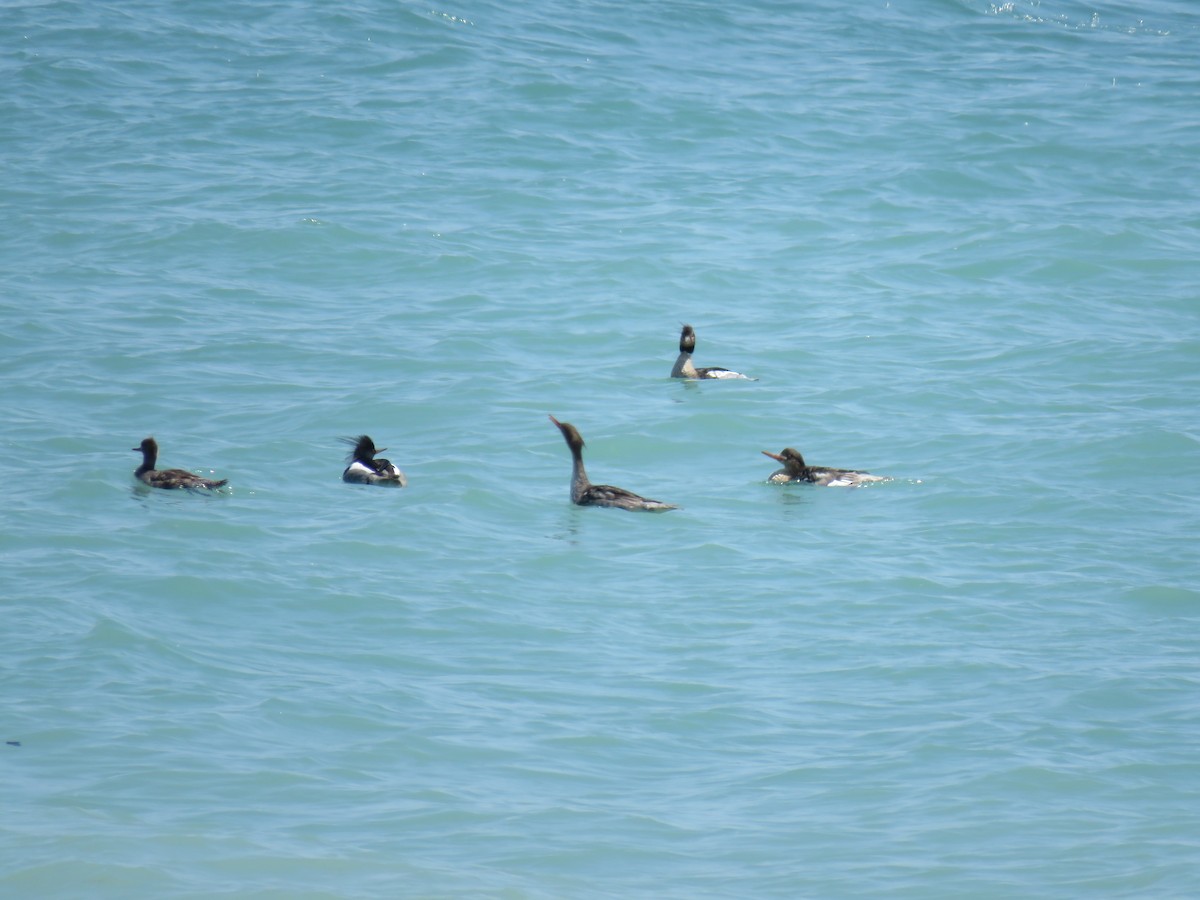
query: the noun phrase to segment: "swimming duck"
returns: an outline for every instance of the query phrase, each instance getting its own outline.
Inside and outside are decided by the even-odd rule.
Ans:
[[[590,506],[615,507],[632,511],[664,511],[678,508],[672,505],[643,497],[618,487],[592,484],[588,478],[582,458],[583,439],[573,424],[560,422],[552,414],[549,419],[559,429],[572,453],[573,467],[571,486],[571,502],[577,505]]]
[[[784,467],[773,473],[768,480],[773,483],[787,483],[806,482],[824,486],[856,486],[870,482],[890,481],[891,477],[874,475],[866,472],[806,465],[800,452],[792,448],[786,448],[778,454],[762,451],[764,455],[783,463]]]
[[[720,367],[708,367],[696,368],[692,361],[692,355],[695,349],[696,337],[693,327],[688,324],[683,324],[678,348],[680,352],[671,372],[671,378],[694,379],[733,379],[756,380],[742,374]]]
[[[177,469],[155,470],[159,446],[153,437],[146,437],[138,447],[132,448],[135,452],[140,451],[143,456],[143,462],[135,471],[135,477],[149,486],[164,489],[215,489],[227,484],[227,479],[217,480],[206,479],[187,471]]]
[[[375,458],[378,452],[382,452],[388,448],[376,448],[371,438],[366,435],[361,435],[356,438],[344,438],[343,442],[355,447],[348,457],[350,463],[343,473],[343,482],[404,487],[407,483],[403,472],[388,460]]]

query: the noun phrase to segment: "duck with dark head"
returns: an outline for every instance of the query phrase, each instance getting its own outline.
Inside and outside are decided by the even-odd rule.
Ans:
[[[755,380],[743,374],[721,367],[695,367],[692,361],[696,343],[696,336],[693,327],[688,324],[683,324],[679,342],[679,354],[669,377],[694,380],[717,379],[732,379]]]
[[[384,451],[388,448],[376,448],[371,438],[366,434],[353,438],[342,438],[343,442],[350,445],[354,448],[348,457],[349,464],[343,473],[343,481],[351,483],[405,487],[407,482],[403,472],[387,459],[376,458],[376,454]]]
[[[763,454],[783,464],[782,468],[773,473],[767,480],[772,483],[810,483],[822,486],[856,486],[872,482],[890,481],[891,477],[875,475],[860,471],[807,465],[799,451],[789,447],[777,454],[762,450]]]
[[[165,489],[211,490],[227,484],[227,479],[217,480],[206,479],[185,470],[175,469],[156,470],[155,466],[157,461],[158,447],[156,440],[152,436],[143,439],[139,446],[132,449],[136,452],[142,452],[143,462],[135,471],[135,477],[150,487]]]
[[[663,502],[646,498],[621,488],[608,485],[592,484],[588,478],[582,458],[583,439],[573,424],[560,422],[551,414],[550,419],[560,431],[572,454],[573,466],[571,485],[571,503],[582,506],[614,507],[632,511],[667,511],[678,507]]]

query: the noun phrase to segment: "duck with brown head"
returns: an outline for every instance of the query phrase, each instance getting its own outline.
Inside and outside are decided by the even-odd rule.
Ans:
[[[799,451],[789,447],[776,454],[762,450],[763,454],[783,464],[782,468],[773,473],[767,480],[773,483],[810,483],[822,486],[856,486],[872,482],[890,481],[891,477],[874,475],[860,471],[807,465]]]
[[[573,465],[571,488],[571,502],[577,505],[586,506],[614,507],[632,511],[667,511],[678,507],[663,502],[646,498],[621,488],[608,485],[592,484],[588,478],[582,458],[583,439],[573,424],[560,422],[551,414],[550,419],[559,429],[572,453]]]
[[[135,477],[149,486],[164,489],[215,489],[227,484],[227,479],[217,480],[206,479],[187,471],[178,469],[155,470],[159,446],[153,437],[146,437],[138,447],[132,448],[135,452],[142,452],[143,462],[135,471]]]

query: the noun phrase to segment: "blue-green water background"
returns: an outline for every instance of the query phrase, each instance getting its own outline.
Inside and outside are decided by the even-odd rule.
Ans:
[[[284,2],[90,3],[53,0],[0,9],[0,478],[0,712],[0,832],[0,893],[12,897],[1182,897],[1200,892],[1200,512],[1200,8],[1189,2],[913,0],[859,3]],[[684,507],[660,517],[570,507],[568,453],[548,412],[582,429],[592,476]],[[868,468],[897,480],[854,492],[770,486],[764,451],[792,445],[817,463]],[[230,478],[226,497],[136,491],[130,448],[149,433],[160,439],[163,463]],[[369,432],[410,476],[404,492],[343,486],[341,436]],[[697,362],[748,371],[760,381],[693,385],[667,379],[681,321],[699,331]]]

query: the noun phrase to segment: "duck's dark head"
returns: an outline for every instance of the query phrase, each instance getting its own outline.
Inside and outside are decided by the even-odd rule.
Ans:
[[[343,442],[354,447],[354,449],[350,455],[350,459],[356,459],[366,461],[373,460],[375,456],[378,452],[382,452],[388,448],[376,448],[372,440],[369,436],[364,434],[354,438],[342,438]]]
[[[685,352],[690,353],[694,352],[696,340],[695,332],[693,328],[690,324],[683,324],[680,337],[679,348],[680,352]]]
[[[552,414],[548,417],[560,431],[569,447],[574,451],[580,451],[584,446],[584,441],[576,428],[572,424],[560,422]]]
[[[805,461],[799,451],[792,448],[786,448],[777,455],[768,451],[762,451],[763,454],[783,464],[790,469],[802,469],[806,467]]]
[[[147,456],[156,457],[158,450],[158,446],[155,439],[151,436],[142,440],[139,446],[131,449],[136,452],[140,452]]]

